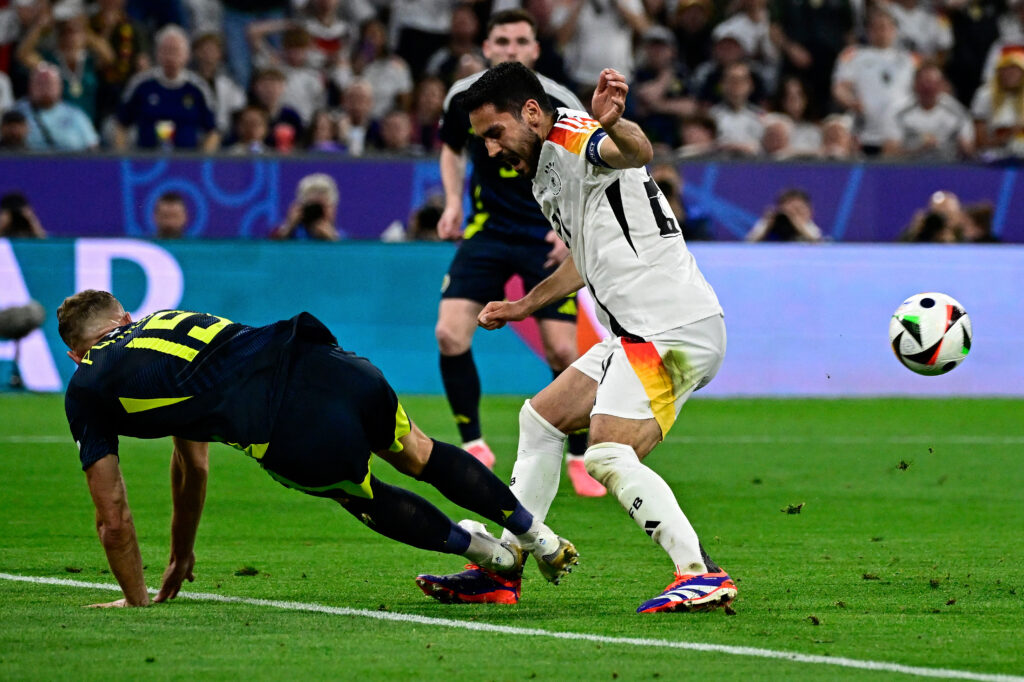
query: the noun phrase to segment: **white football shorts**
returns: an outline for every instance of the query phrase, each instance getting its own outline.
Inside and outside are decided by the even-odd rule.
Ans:
[[[616,336],[599,342],[573,363],[573,367],[598,382],[595,404],[591,413],[640,420],[654,418],[660,425],[663,437],[667,434],[690,394],[708,384],[718,372],[724,357],[726,345],[726,332],[723,316],[717,315],[653,336],[647,342],[634,342]]]

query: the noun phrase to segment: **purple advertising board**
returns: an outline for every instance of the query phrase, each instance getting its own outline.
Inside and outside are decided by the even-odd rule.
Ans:
[[[80,237],[103,236],[152,237],[152,208],[159,194],[173,190],[184,196],[191,216],[187,237],[217,239],[264,238],[286,215],[300,179],[318,171],[332,175],[340,189],[339,227],[349,239],[376,239],[393,222],[407,223],[410,214],[441,189],[437,160],[386,159],[344,160],[329,156],[282,159],[199,157],[24,156],[0,158],[0,194],[18,190],[28,197],[45,227],[53,236]],[[701,162],[682,164],[686,199],[700,206],[709,216],[716,241],[739,241],[782,189],[799,186],[811,195],[817,222],[828,240],[848,242],[892,242],[937,189],[956,192],[964,203],[990,202],[993,209],[993,232],[1004,242],[1024,242],[1024,184],[1017,182],[1017,168],[976,165],[930,165]]]

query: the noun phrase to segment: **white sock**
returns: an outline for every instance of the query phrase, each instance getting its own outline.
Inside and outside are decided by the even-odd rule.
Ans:
[[[699,574],[707,572],[696,532],[679,506],[668,484],[656,473],[640,461],[630,446],[617,443],[600,443],[589,447],[585,456],[588,472],[611,491],[639,526],[670,555],[678,574]]]
[[[516,543],[527,551],[542,556],[550,554],[556,550],[560,544],[559,537],[541,521],[535,517],[530,529],[526,532],[518,536],[513,536]]]
[[[519,414],[520,433],[517,456],[509,486],[512,492],[528,511],[533,514],[535,521],[544,521],[557,491],[561,469],[562,455],[567,436],[545,420],[526,400]],[[506,541],[516,542],[516,537],[507,529],[501,538]]]
[[[463,520],[458,524],[470,533],[471,537],[470,545],[464,555],[470,561],[486,569],[502,572],[506,572],[513,568],[516,560],[516,556],[511,549],[490,535],[483,524],[472,520]]]

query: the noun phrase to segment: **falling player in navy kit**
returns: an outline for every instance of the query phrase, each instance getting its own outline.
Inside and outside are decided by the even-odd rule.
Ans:
[[[171,555],[156,602],[175,597],[183,581],[193,579],[195,538],[205,499],[209,442],[223,442],[256,460],[278,482],[311,495],[333,499],[376,532],[415,547],[462,555],[499,572],[521,569],[526,551],[535,554],[545,577],[556,583],[576,561],[576,549],[532,516],[499,479],[464,450],[428,438],[409,419],[385,378],[369,361],[341,349],[328,329],[308,313],[256,329],[213,315],[188,311],[160,311],[135,322],[111,293],[89,289],[66,299],[57,311],[59,331],[78,367],[66,392],[66,413],[96,509],[98,534],[125,598],[101,606],[145,606],[150,602],[144,579],[141,556],[119,466],[119,437],[173,437]],[[401,472],[433,485],[448,499],[515,532],[525,551],[456,525],[424,498],[380,481],[369,472],[372,452]]]
[[[471,86],[481,74],[474,74],[453,84],[446,99],[440,135],[443,143],[440,158],[441,175],[445,193],[445,208],[437,228],[442,238],[463,240],[444,280],[436,330],[443,384],[465,449],[491,468],[495,458],[482,436],[479,414],[481,386],[471,348],[477,316],[487,302],[503,298],[505,283],[515,274],[521,275],[527,291],[550,274],[568,251],[551,229],[532,194],[530,180],[488,155],[480,139],[472,135],[468,114],[457,105],[456,96]],[[494,13],[489,23],[483,53],[490,63],[520,62],[531,69],[539,55],[534,17],[521,9]],[[556,376],[578,357],[576,342],[576,301],[574,292],[532,313],[538,324],[547,362]],[[578,495],[603,496],[606,489],[588,474],[581,458],[587,447],[585,431],[569,436],[567,472]],[[570,90],[540,75],[545,92],[555,106],[579,109],[583,106]],[[464,152],[472,162],[470,185],[473,212],[463,229]]]

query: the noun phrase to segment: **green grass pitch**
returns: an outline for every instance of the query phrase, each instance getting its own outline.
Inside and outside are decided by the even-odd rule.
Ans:
[[[224,446],[213,446],[208,500],[197,544],[196,580],[186,591],[407,614],[557,632],[716,644],[995,675],[1024,675],[1024,465],[1024,400],[701,400],[688,403],[669,438],[647,460],[672,486],[709,552],[739,583],[734,616],[723,612],[638,616],[633,610],[671,580],[670,562],[611,499],[577,499],[564,477],[548,522],[580,548],[582,565],[558,587],[547,584],[531,565],[524,580],[524,596],[518,607],[441,605],[423,596],[412,582],[416,573],[460,570],[460,558],[415,550],[377,536],[332,503],[286,490],[250,461]],[[141,610],[88,610],[81,605],[116,598],[112,591],[0,580],[0,679],[403,679],[407,680],[648,679],[890,679],[908,675],[713,652],[467,630],[439,624],[379,621],[363,616],[302,612],[257,605],[184,599]],[[91,503],[66,426],[61,396],[0,395],[0,573],[112,583],[95,531]],[[169,548],[168,442],[125,439],[121,457],[150,585],[157,587]],[[503,478],[512,471],[520,398],[486,397],[484,423]],[[455,432],[440,397],[403,398],[412,419],[437,438],[454,439]],[[464,515],[435,492],[376,463],[374,472],[425,495],[456,519]]]

